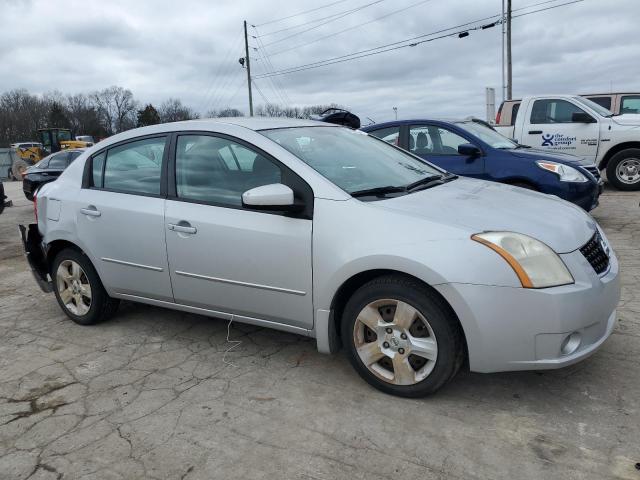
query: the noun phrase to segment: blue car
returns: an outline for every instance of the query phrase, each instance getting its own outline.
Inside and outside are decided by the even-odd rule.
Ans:
[[[558,153],[552,154],[521,145],[503,136],[481,121],[474,119],[456,121],[422,120],[402,120],[362,127],[363,131],[396,145],[454,174],[514,185],[557,196],[578,205],[588,212],[596,207],[603,187],[596,165],[585,165],[580,158],[568,154]]]

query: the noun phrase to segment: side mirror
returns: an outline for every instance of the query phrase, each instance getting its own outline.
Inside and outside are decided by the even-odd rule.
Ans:
[[[283,184],[278,183],[260,186],[246,191],[242,195],[242,200],[243,206],[258,210],[273,211],[298,211],[304,206],[295,202],[293,189]]]
[[[571,119],[572,123],[595,123],[595,120],[588,113],[584,112],[574,112]]]
[[[461,155],[473,158],[481,156],[481,149],[476,146],[472,144],[468,143],[466,144],[460,144],[458,147],[458,153]]]

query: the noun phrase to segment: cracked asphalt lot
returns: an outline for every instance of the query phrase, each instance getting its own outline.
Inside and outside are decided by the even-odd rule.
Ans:
[[[224,321],[124,302],[114,320],[92,327],[77,326],[64,316],[52,295],[42,293],[35,285],[21,252],[15,224],[32,222],[32,208],[22,195],[18,182],[7,182],[6,189],[16,205],[0,216],[0,479],[258,479],[288,478],[307,479],[492,479],[497,478],[640,479],[635,463],[640,462],[640,193],[605,192],[594,215],[604,227],[621,261],[623,288],[618,327],[600,351],[586,361],[569,368],[544,373],[528,372],[485,375],[463,372],[435,397],[418,400],[399,399],[379,393],[360,380],[342,355],[327,356],[316,353],[314,340],[260,328],[233,324],[230,338],[243,342],[226,356],[233,366],[223,363],[228,325]]]

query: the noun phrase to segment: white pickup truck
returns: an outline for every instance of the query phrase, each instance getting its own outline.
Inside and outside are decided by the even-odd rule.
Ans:
[[[621,190],[640,190],[640,114],[628,114],[616,115],[596,103],[582,97],[570,95],[553,95],[551,96],[531,96],[523,98],[515,115],[508,126],[495,125],[495,129],[504,136],[515,139],[518,143],[541,149],[573,154],[595,162],[599,170],[606,170],[606,177],[610,184]]]

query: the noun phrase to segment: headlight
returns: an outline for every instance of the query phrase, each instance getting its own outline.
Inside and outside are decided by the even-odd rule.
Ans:
[[[535,162],[539,167],[543,169],[554,173],[558,175],[560,181],[567,182],[587,182],[588,178],[576,169],[572,167],[566,165],[553,162],[539,160]]]
[[[543,243],[529,236],[512,232],[486,232],[472,235],[472,239],[485,245],[499,254],[514,270],[524,288],[543,288],[574,283],[574,279],[561,259],[553,250]]]

